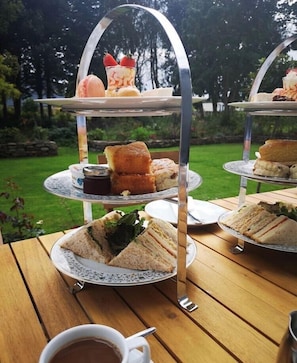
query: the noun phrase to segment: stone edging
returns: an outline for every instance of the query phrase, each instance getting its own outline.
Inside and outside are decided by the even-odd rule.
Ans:
[[[23,157],[27,157],[56,156],[58,153],[58,149],[57,144],[53,141],[34,141],[36,142],[20,143],[15,143],[13,142],[4,144],[0,144],[0,158],[10,158]]]

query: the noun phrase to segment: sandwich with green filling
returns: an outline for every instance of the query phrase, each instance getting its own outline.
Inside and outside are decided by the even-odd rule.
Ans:
[[[153,218],[149,220],[146,227],[144,225],[144,219],[139,217],[138,211],[134,211],[127,214],[119,211],[113,211],[99,219],[95,220],[80,228],[77,232],[73,234],[61,244],[61,248],[65,248],[70,250],[75,254],[81,257],[109,265],[131,269],[142,270],[152,270],[166,272],[172,272],[176,266],[177,250],[177,229],[169,223],[159,219]]]

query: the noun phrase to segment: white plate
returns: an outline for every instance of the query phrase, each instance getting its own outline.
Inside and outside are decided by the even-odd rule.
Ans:
[[[142,271],[110,266],[80,257],[68,250],[61,248],[60,245],[71,236],[76,233],[77,229],[76,229],[61,237],[52,247],[50,255],[53,263],[58,270],[67,275],[77,280],[89,283],[108,286],[135,286],[153,283],[165,280],[175,276],[176,274],[176,269],[171,273],[160,272],[149,270]],[[189,236],[188,239],[189,243],[187,249],[187,254],[186,263],[187,267],[191,265],[195,258],[196,254],[196,244]]]
[[[297,101],[264,101],[262,102],[237,102],[229,103],[228,105],[233,107],[240,108],[245,110],[259,115],[264,114],[262,115],[271,114],[276,115],[280,115],[284,113],[287,115],[291,115],[293,116],[297,114]]]
[[[168,189],[163,191],[138,195],[121,196],[119,195],[101,195],[85,194],[82,189],[77,188],[72,185],[71,174],[69,170],[65,170],[48,177],[44,182],[44,188],[49,192],[55,195],[66,198],[89,202],[95,202],[99,203],[119,205],[137,204],[146,203],[158,199],[175,197],[178,193],[178,188],[176,187]],[[192,171],[189,171],[188,190],[189,191],[196,189],[202,183],[202,179],[199,175]]]
[[[189,216],[187,222],[189,226],[198,226],[210,224],[217,223],[219,216],[227,210],[209,202],[192,199],[193,200],[189,199],[188,208],[194,216],[200,219],[202,223],[201,224],[197,224],[194,219]],[[173,224],[177,224],[178,205],[168,202],[164,200],[158,200],[147,204],[145,207],[145,211],[152,217],[162,219],[169,222]]]
[[[228,162],[223,165],[223,168],[227,171],[232,173],[238,175],[245,177],[249,179],[267,183],[270,183],[284,185],[290,184],[288,185],[296,185],[297,183],[297,179],[288,178],[284,178],[264,176],[257,175],[253,173],[253,171],[255,160],[251,160],[247,161],[239,160],[241,161],[234,161]]]
[[[79,114],[86,114],[90,116],[94,116],[102,113],[111,116],[120,116],[118,115],[124,116],[134,114],[139,114],[144,115],[154,112],[161,115],[164,113],[174,112],[180,110],[181,102],[181,96],[144,96],[142,97],[92,97],[80,98],[76,97],[68,98],[58,98],[38,99],[34,100],[37,102],[59,107],[66,111],[75,112]],[[194,103],[205,101],[205,97],[201,97],[193,96],[192,101]]]
[[[140,351],[136,349],[135,349],[131,351],[129,355],[128,363],[142,363],[142,359],[143,353]],[[153,363],[152,359],[151,362],[152,363]]]
[[[258,243],[255,241],[227,226],[220,222],[224,219],[224,218],[237,212],[238,211],[229,211],[220,216],[218,223],[221,229],[222,229],[232,235],[248,243],[261,247],[269,249],[274,250],[285,252],[290,252],[297,253],[297,246],[276,245],[266,244],[262,244]]]

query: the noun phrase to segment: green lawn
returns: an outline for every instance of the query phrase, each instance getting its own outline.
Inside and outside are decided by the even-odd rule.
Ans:
[[[19,195],[25,199],[25,213],[33,215],[36,222],[42,219],[44,232],[49,233],[78,226],[83,223],[83,219],[82,202],[60,198],[49,193],[43,189],[43,181],[52,174],[68,168],[68,165],[78,162],[78,156],[77,149],[73,148],[60,147],[58,156],[51,157],[35,158],[0,159],[1,176],[0,181],[0,193],[8,191],[5,184],[6,178],[12,178],[20,188]],[[200,174],[203,180],[203,184],[190,194],[197,199],[208,200],[237,195],[239,187],[239,177],[224,171],[222,166],[226,162],[233,160],[240,160],[242,156],[242,144],[217,144],[215,145],[192,146],[190,150],[190,169]],[[100,204],[93,204],[93,217],[98,218],[104,214],[104,210]],[[9,210],[11,203],[2,198],[0,200],[0,209],[7,213],[12,214]],[[248,193],[255,193],[257,184],[254,182],[248,182]],[[96,157],[97,153],[89,152],[89,163],[96,163]],[[278,187],[267,184],[260,189],[263,191],[276,189]],[[258,149],[258,145],[253,145],[252,152]],[[3,224],[3,233],[5,233],[7,225]]]

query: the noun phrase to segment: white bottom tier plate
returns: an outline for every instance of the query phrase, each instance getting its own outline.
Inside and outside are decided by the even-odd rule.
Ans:
[[[295,246],[290,246],[286,245],[284,240],[284,244],[277,244],[279,245],[273,244],[261,244],[242,234],[229,227],[220,222],[228,215],[232,215],[232,213],[236,213],[236,211],[229,211],[220,216],[218,223],[221,229],[238,238],[239,239],[243,240],[243,241],[263,248],[267,248],[267,249],[280,251],[284,252],[288,252],[297,253],[297,245]]]
[[[68,276],[80,281],[95,284],[109,286],[135,286],[154,283],[174,277],[177,273],[176,269],[171,273],[160,272],[149,270],[141,271],[110,266],[80,257],[68,250],[61,248],[60,245],[78,230],[76,229],[65,235],[56,242],[53,247],[50,254],[53,263],[58,270]],[[193,262],[196,256],[197,251],[195,242],[188,236],[188,242],[186,262],[186,266],[189,267]]]

